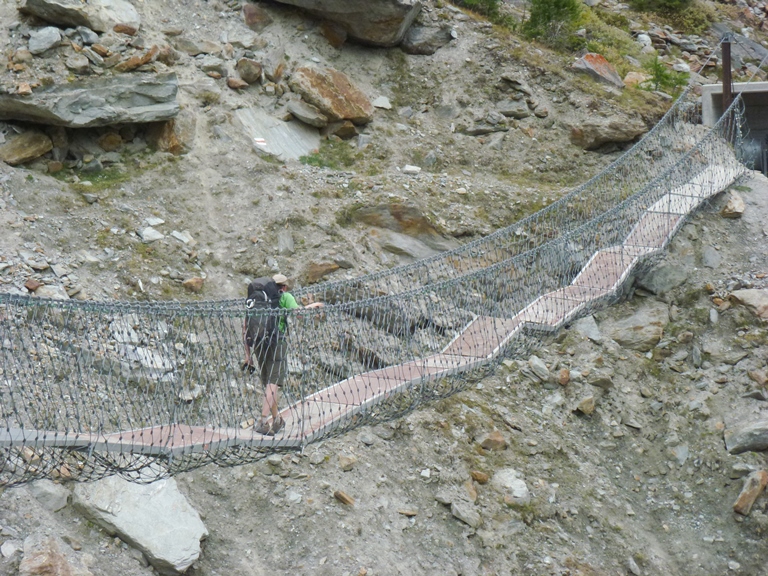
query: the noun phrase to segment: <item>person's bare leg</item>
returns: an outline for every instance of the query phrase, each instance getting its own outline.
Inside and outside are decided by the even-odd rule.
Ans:
[[[268,421],[270,414],[272,415],[273,419],[277,419],[278,415],[278,394],[279,390],[277,385],[271,383],[266,385],[264,400],[262,408],[262,422]]]

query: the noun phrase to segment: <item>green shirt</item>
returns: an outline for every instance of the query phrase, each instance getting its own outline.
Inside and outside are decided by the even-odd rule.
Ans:
[[[293,295],[289,292],[283,292],[280,297],[279,302],[279,308],[289,310],[299,308],[299,306]],[[285,333],[287,328],[287,322],[286,317],[281,315],[279,319],[278,327],[281,333]]]

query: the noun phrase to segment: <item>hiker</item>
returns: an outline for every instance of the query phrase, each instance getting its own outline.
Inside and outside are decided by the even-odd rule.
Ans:
[[[285,425],[284,421],[278,413],[279,388],[283,386],[287,373],[287,335],[288,327],[286,314],[278,315],[252,315],[243,322],[243,337],[245,349],[245,361],[242,368],[254,374],[253,354],[257,357],[264,394],[261,418],[255,429],[258,434],[274,435]],[[288,290],[288,278],[282,274],[276,274],[272,279],[266,278],[257,279],[249,285],[247,302],[249,309],[262,308],[276,308],[288,311],[301,308],[316,308],[324,306],[319,302],[311,303],[304,307],[299,305],[294,297]]]

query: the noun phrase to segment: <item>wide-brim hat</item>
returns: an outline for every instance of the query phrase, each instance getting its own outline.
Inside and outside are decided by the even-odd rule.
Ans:
[[[272,278],[274,282],[278,285],[284,285],[288,283],[288,279],[285,275],[281,274],[277,274],[272,277]]]

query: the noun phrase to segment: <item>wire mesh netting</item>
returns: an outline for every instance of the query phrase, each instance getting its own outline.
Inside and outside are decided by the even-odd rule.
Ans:
[[[425,260],[350,280],[329,282],[294,291],[296,299],[323,301],[325,308],[291,310],[287,338],[288,375],[282,391],[280,408],[285,427],[271,435],[256,432],[264,394],[257,376],[243,370],[245,299],[186,303],[170,302],[132,303],[59,301],[0,294],[0,485],[12,485],[40,478],[90,480],[116,473],[143,483],[207,464],[236,465],[257,460],[277,451],[300,450],[310,443],[359,427],[403,416],[425,402],[452,395],[493,370],[502,358],[526,355],[559,327],[617,298],[636,267],[663,250],[676,230],[701,203],[726,187],[747,170],[739,160],[744,109],[738,97],[714,128],[702,127],[695,94],[686,91],[654,129],[602,173],[539,212],[489,236]],[[261,314],[287,314],[268,310]]]

